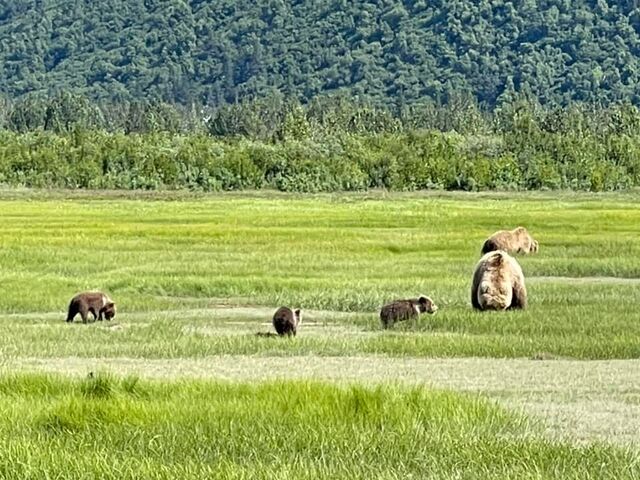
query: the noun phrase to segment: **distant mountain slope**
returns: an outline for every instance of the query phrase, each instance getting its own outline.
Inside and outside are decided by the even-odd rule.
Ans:
[[[0,90],[10,97],[67,89],[106,99],[156,98],[179,103],[201,102],[216,103],[267,93],[274,88],[303,100],[338,90],[388,106],[430,99],[446,100],[450,94],[470,94],[490,106],[518,91],[530,92],[545,102],[565,104],[573,100],[599,101],[630,100],[640,104],[640,12],[637,1],[531,0],[425,0],[407,1],[291,0],[0,0]]]

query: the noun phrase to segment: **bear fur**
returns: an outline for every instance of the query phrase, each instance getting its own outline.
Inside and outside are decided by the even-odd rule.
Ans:
[[[493,310],[524,309],[527,305],[527,294],[524,275],[520,266],[516,260],[506,252],[499,250],[485,254],[477,263],[473,277],[471,291],[471,299],[473,307],[478,310]]]
[[[397,300],[383,306],[380,312],[380,319],[384,328],[388,328],[396,322],[416,318],[422,313],[426,312],[432,314],[436,312],[438,308],[430,297],[421,296],[418,298],[401,300]]]
[[[502,250],[508,253],[522,253],[526,254],[531,253],[536,253],[539,247],[538,243],[529,233],[525,227],[520,226],[512,230],[502,230],[496,232],[484,242],[481,253],[483,255],[492,251]]]
[[[278,309],[274,314],[272,322],[277,334],[281,336],[285,335],[290,336],[295,336],[297,332],[297,327],[300,325],[302,317],[300,308],[295,310],[284,306]]]
[[[103,319],[110,320],[116,315],[116,305],[107,295],[101,292],[82,292],[73,297],[70,302],[66,322],[73,322],[75,316],[79,313],[82,319],[83,323],[87,323],[88,316],[89,312],[93,315],[94,319],[102,321]]]

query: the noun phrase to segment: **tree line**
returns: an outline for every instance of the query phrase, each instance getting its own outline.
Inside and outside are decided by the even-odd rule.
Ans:
[[[237,102],[214,109],[190,108],[157,102],[138,101],[100,104],[70,92],[47,98],[30,96],[0,107],[0,184],[11,186],[104,189],[187,189],[208,191],[270,188],[285,191],[311,192],[364,190],[374,188],[397,190],[441,189],[446,190],[520,190],[565,189],[600,191],[626,189],[640,186],[640,109],[629,102],[600,107],[586,104],[550,108],[531,98],[520,96],[492,111],[482,110],[472,97],[458,97],[444,105],[434,103],[390,109],[340,96],[317,97],[306,105],[281,95]]]

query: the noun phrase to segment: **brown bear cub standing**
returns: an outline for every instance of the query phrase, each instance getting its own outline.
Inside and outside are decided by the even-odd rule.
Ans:
[[[289,336],[296,335],[297,328],[301,322],[301,310],[297,308],[294,312],[291,308],[282,306],[274,313],[273,320],[273,325],[278,335],[282,336],[285,335]]]
[[[510,231],[505,230],[497,231],[484,242],[481,253],[485,254],[492,251],[502,250],[508,253],[537,253],[539,245],[528,232],[526,228],[520,226]]]
[[[472,281],[471,300],[474,308],[480,310],[503,310],[515,308],[525,309],[527,304],[527,294],[523,272],[517,261],[506,252],[498,250],[487,254],[482,257],[476,266]]]
[[[91,313],[95,320],[110,320],[116,315],[116,307],[114,302],[106,295],[101,292],[82,292],[73,297],[70,302],[66,321],[71,323],[79,312],[82,319],[83,323],[87,323],[88,314]]]
[[[397,300],[388,304],[383,306],[380,312],[380,319],[384,328],[388,328],[396,322],[416,318],[422,313],[426,312],[432,314],[436,312],[438,308],[430,297],[422,296],[415,299]]]

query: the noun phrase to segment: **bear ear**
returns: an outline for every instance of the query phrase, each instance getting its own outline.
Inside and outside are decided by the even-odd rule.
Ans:
[[[418,299],[418,303],[421,304],[426,305],[429,301],[428,297],[421,295]]]
[[[107,308],[113,308],[115,307],[115,303],[113,302],[109,302],[104,306]]]

